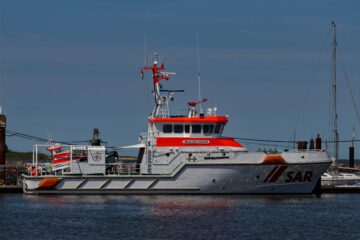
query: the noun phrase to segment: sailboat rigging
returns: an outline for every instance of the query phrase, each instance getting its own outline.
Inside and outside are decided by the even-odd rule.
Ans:
[[[338,120],[337,107],[337,73],[336,69],[337,51],[336,26],[336,23],[333,21],[331,22],[332,28],[332,45],[333,49],[332,54],[332,121],[333,119],[332,125],[332,129],[333,137],[332,141],[334,144],[333,155],[332,159],[333,163],[329,170],[321,177],[322,186],[327,186],[331,185],[336,186],[348,185],[352,185],[360,182],[360,176],[355,173],[351,173],[341,172],[338,165],[339,155],[339,137],[337,121]],[[353,136],[352,145],[354,141],[354,137]],[[355,108],[357,106],[354,104]]]

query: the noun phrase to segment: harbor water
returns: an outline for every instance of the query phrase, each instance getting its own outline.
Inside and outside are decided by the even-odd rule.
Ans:
[[[16,194],[0,194],[0,239],[124,239],[348,239],[360,239],[360,195],[352,194],[323,194],[320,198],[313,195],[259,196],[236,195],[220,196],[214,195],[192,196],[177,195],[173,196],[132,196],[110,195],[50,195],[44,196]]]

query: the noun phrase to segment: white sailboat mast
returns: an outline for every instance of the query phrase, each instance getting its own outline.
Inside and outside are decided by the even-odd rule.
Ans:
[[[334,157],[335,161],[337,161],[339,156],[339,138],[337,126],[337,95],[336,74],[336,48],[337,44],[336,37],[336,25],[334,21],[332,21],[333,39],[333,44],[332,42],[333,47],[332,64],[333,64],[332,69],[332,87],[333,107],[333,140],[335,144],[334,145]]]

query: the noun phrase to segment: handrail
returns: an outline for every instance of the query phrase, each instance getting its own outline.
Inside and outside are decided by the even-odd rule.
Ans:
[[[105,171],[104,175],[129,175],[140,174],[140,168],[137,163],[107,163],[109,164],[104,164],[105,166],[106,171]],[[22,167],[22,171],[16,176],[20,178],[20,175],[33,176],[48,176],[59,175],[57,172],[61,170],[54,170],[53,171],[52,166],[45,166],[48,164],[38,164],[38,165],[37,169],[36,167],[30,164],[27,166]],[[0,165],[0,177],[1,179],[2,168],[3,166]],[[67,173],[70,174],[71,176],[71,173]],[[5,166],[8,167],[10,166]]]

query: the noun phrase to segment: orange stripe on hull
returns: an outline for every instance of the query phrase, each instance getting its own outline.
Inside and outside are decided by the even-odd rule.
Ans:
[[[286,164],[286,162],[282,156],[280,155],[269,155],[265,156],[262,163],[265,164]]]
[[[46,178],[40,181],[39,185],[38,183],[38,188],[41,189],[51,189],[55,187],[60,181],[60,179],[58,178],[51,177],[53,178]]]
[[[156,143],[158,148],[159,147],[230,147],[243,148],[244,146],[234,140],[235,139],[229,138],[174,138],[162,137],[158,137]]]

